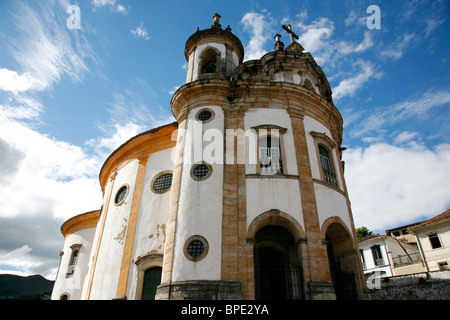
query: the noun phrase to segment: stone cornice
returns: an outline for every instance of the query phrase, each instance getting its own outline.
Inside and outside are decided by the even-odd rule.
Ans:
[[[335,106],[324,98],[311,91],[299,85],[287,82],[253,81],[232,81],[217,79],[211,79],[209,80],[199,80],[188,83],[178,89],[174,94],[171,101],[172,111],[176,119],[180,122],[185,119],[189,111],[197,107],[215,105],[227,108],[238,108],[245,111],[251,108],[264,108],[285,109],[293,117],[302,118],[306,116],[310,117],[320,122],[331,131],[333,139],[339,147],[342,141],[343,127],[343,121],[341,115]]]

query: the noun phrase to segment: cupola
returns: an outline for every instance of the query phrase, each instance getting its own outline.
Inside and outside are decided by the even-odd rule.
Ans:
[[[232,33],[229,25],[223,30],[220,21],[221,16],[216,13],[213,17],[213,23],[210,29],[200,30],[198,27],[194,34],[190,36],[185,45],[185,56],[188,62],[188,69],[186,82],[191,82],[200,79],[209,79],[214,78],[229,79],[238,65],[242,63],[244,56],[244,49],[240,40]]]

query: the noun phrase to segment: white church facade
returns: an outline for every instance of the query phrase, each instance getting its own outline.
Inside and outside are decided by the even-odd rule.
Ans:
[[[294,39],[295,35],[289,27],[291,42],[286,48],[277,34],[274,49],[260,59],[243,62],[244,48],[229,26],[223,30],[217,13],[210,29],[198,30],[186,41],[185,54],[188,64],[186,83],[173,94],[171,106],[176,122],[144,132],[128,140],[108,157],[100,171],[99,179],[103,194],[102,209],[75,216],[60,227],[65,239],[52,299],[247,299],[363,299],[365,284],[341,157],[343,120],[332,100],[331,89],[323,72],[311,56]]]

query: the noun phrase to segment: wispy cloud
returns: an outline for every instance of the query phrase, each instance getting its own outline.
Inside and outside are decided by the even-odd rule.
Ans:
[[[364,136],[383,129],[388,125],[392,125],[401,121],[405,121],[413,119],[427,119],[433,109],[450,105],[450,90],[442,90],[430,89],[428,91],[392,105],[382,106],[377,107],[370,111],[370,114],[366,113],[361,115],[360,121],[354,121],[355,126],[350,133],[355,136]]]
[[[114,6],[116,2],[116,0],[92,0],[92,5],[95,7],[101,7],[110,6]]]
[[[150,37],[147,31],[145,26],[144,25],[142,21],[139,26],[134,30],[129,31],[135,36],[135,37],[144,39],[145,40],[149,40],[150,38]]]
[[[360,71],[341,81],[337,87],[333,89],[333,98],[338,100],[346,96],[352,97],[356,91],[366,84],[371,78],[379,79],[382,77],[382,73],[377,71],[373,64],[369,62],[360,60],[357,64],[360,68]]]
[[[18,71],[2,69],[2,77],[8,77],[14,81],[9,90],[23,91],[31,89],[40,90],[48,89],[65,75],[69,76],[73,81],[80,81],[89,70],[86,60],[90,58],[95,60],[95,55],[89,45],[84,39],[73,33],[74,41],[72,40],[64,20],[67,16],[64,8],[56,4],[48,3],[47,7],[42,5],[42,12],[38,13],[24,4],[20,4],[17,11],[14,15],[16,26],[19,31],[19,36],[11,41],[11,53],[20,68]]]
[[[399,37],[398,37],[396,41],[390,45],[384,50],[380,52],[380,56],[383,57],[387,58],[391,58],[395,60],[399,59],[403,56],[405,49],[409,47],[410,41],[414,39],[415,35],[414,33],[411,34],[407,33],[403,35]]]
[[[373,47],[374,44],[372,40],[371,34],[369,31],[365,31],[367,32],[364,32],[364,38],[362,42],[358,44],[351,43],[346,41],[341,41],[339,44],[339,50],[342,54],[346,54],[363,52],[372,47]]]
[[[265,50],[266,42],[272,39],[273,35],[272,29],[274,24],[274,20],[270,17],[270,13],[264,11],[263,13],[251,12],[245,14],[240,22],[244,25],[244,30],[250,34],[250,40],[245,48],[246,60],[258,59],[268,52]]]

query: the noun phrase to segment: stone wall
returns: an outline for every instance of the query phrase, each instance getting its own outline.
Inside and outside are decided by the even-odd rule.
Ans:
[[[371,289],[370,293],[372,300],[450,300],[450,270],[443,270],[426,273],[420,273],[409,275],[390,277],[382,279],[379,284],[380,289]]]

